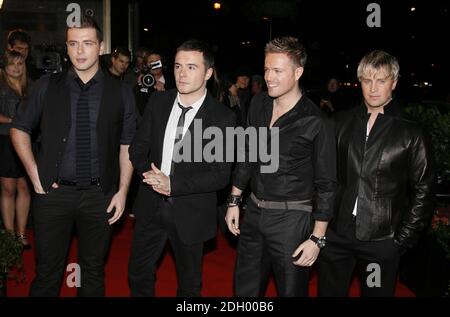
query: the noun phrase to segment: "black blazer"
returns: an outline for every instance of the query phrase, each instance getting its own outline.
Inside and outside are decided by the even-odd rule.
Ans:
[[[174,208],[176,229],[181,239],[186,243],[196,243],[205,241],[215,236],[217,222],[216,205],[217,197],[216,192],[226,186],[230,182],[231,162],[206,162],[202,155],[201,162],[194,162],[194,145],[193,139],[184,138],[182,142],[191,142],[191,161],[174,163],[171,177],[171,202]],[[130,159],[139,176],[151,169],[150,165],[152,161],[159,169],[161,165],[165,130],[177,93],[176,89],[162,92],[155,92],[151,97],[148,103],[139,128],[129,149]],[[202,119],[202,132],[209,127],[218,127],[222,132],[225,140],[225,127],[235,127],[235,118],[232,111],[217,101],[208,93],[194,119]],[[148,221],[157,207],[158,201],[163,198],[146,184],[142,183],[137,194],[134,211],[137,221]],[[194,137],[194,120],[188,129]],[[212,140],[202,140],[202,149]]]

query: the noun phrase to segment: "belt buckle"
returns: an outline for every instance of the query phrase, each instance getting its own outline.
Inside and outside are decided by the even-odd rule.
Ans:
[[[259,208],[263,208],[264,203],[264,199],[263,201],[262,199],[258,201],[257,205]]]

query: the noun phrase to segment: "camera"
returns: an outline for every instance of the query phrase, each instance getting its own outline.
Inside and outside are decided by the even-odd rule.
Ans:
[[[43,73],[52,73],[61,72],[63,67],[63,60],[60,51],[56,46],[48,45],[38,45],[36,47],[34,60],[36,69]]]
[[[90,17],[94,17],[94,10],[89,8],[85,10],[85,15]]]
[[[153,87],[156,82],[156,81],[154,77],[151,73],[151,70],[162,68],[162,64],[160,60],[150,63],[150,66],[146,67],[143,71],[144,76],[142,78],[142,84],[143,86],[148,88]]]

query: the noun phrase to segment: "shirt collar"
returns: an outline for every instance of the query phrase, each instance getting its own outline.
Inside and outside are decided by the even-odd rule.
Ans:
[[[206,97],[207,93],[207,89],[205,89],[205,92],[202,97],[191,105],[190,106],[197,112],[202,105]],[[179,92],[177,92],[177,97],[176,102],[177,102],[184,107],[185,105],[181,101]]]
[[[89,82],[96,83],[103,81],[104,75],[104,74],[100,67],[96,73],[91,79]],[[74,80],[78,81],[79,79],[78,75],[77,74],[74,70],[72,66],[68,71],[68,79],[70,80]]]

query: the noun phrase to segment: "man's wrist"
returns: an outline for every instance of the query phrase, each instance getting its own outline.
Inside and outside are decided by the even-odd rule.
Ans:
[[[242,200],[242,195],[238,195],[230,194],[227,199],[227,207],[232,207],[239,206],[241,204]]]
[[[309,238],[309,240],[313,241],[319,249],[323,249],[325,247],[326,243],[326,237],[324,236],[316,236],[313,234],[311,234]]]

